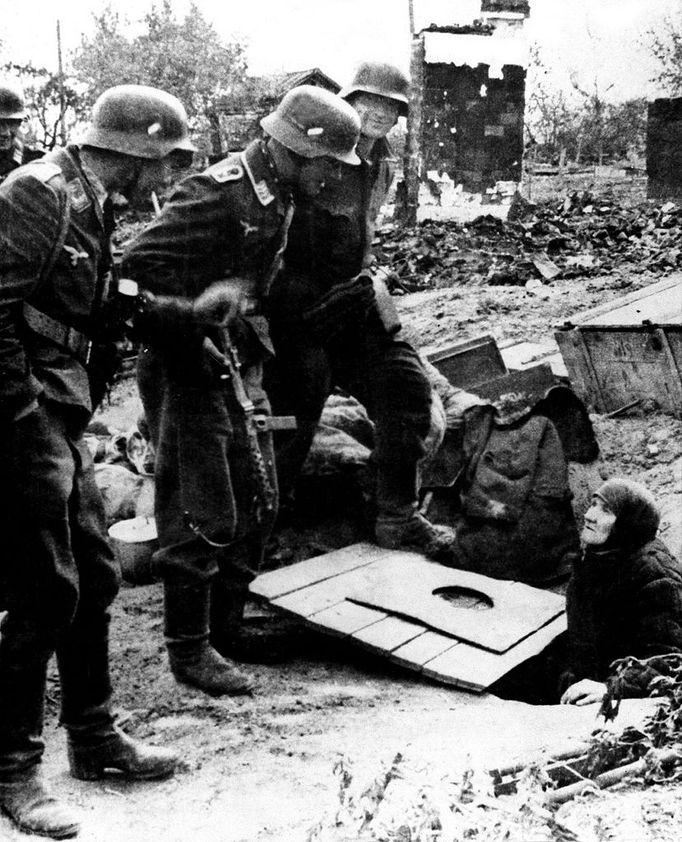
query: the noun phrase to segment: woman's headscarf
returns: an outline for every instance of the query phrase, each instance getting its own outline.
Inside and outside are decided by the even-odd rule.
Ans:
[[[604,501],[615,515],[616,519],[607,543],[609,547],[621,547],[625,549],[637,549],[655,538],[660,522],[660,515],[653,496],[643,485],[625,478],[614,478],[605,482],[594,494]]]

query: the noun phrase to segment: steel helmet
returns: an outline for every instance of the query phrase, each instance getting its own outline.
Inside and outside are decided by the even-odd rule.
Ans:
[[[0,80],[0,119],[7,120],[22,120],[27,117],[23,93],[19,87],[15,82],[7,80]]]
[[[91,123],[79,140],[81,144],[148,159],[161,159],[175,150],[195,151],[188,134],[187,114],[181,102],[174,96],[164,91],[151,87],[139,85],[120,85],[106,90],[98,99],[93,107]]]
[[[407,116],[410,81],[408,76],[395,65],[376,61],[366,61],[359,64],[356,68],[350,83],[341,90],[338,95],[346,100],[354,94],[364,92],[382,96],[394,100],[399,104],[399,115]]]
[[[325,89],[309,85],[301,85],[289,91],[280,102],[275,111],[263,118],[260,123],[265,132],[293,152],[307,158],[328,156],[353,165],[359,164],[360,160],[354,151],[360,132],[360,120],[354,109],[342,99]]]

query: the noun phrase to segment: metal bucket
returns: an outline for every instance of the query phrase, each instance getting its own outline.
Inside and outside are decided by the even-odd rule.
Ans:
[[[158,547],[157,532],[155,519],[149,516],[123,520],[113,524],[108,531],[115,552],[120,564],[123,578],[126,582],[137,585],[152,583],[155,579],[152,570],[152,556]]]

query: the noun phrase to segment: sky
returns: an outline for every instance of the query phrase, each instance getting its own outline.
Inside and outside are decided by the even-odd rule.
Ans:
[[[194,0],[225,41],[236,37],[248,43],[249,72],[254,75],[319,67],[342,84],[349,77],[355,64],[363,58],[385,59],[408,68],[409,59],[409,0],[254,0],[238,3],[227,0]],[[615,101],[633,97],[663,95],[649,81],[656,66],[641,42],[646,30],[657,27],[666,13],[682,14],[682,0],[531,0],[531,16],[525,27],[527,39],[538,43],[558,85],[569,87],[572,74],[583,87],[599,90]],[[64,56],[80,44],[81,35],[92,30],[92,16],[103,8],[107,0],[25,0],[0,0],[0,39],[3,43],[2,58],[57,69],[56,22],[60,19]],[[480,0],[413,0],[416,27],[420,29],[432,22],[443,24],[469,21],[480,7]],[[151,5],[151,0],[116,0],[113,4],[122,16],[136,22]],[[181,16],[189,7],[189,0],[172,0],[173,6]]]

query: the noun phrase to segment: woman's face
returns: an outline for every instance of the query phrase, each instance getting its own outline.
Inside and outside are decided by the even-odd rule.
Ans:
[[[597,496],[593,496],[591,505],[585,514],[584,520],[584,524],[581,537],[583,542],[586,546],[598,546],[604,544],[609,536],[616,520],[616,515],[601,498]]]

